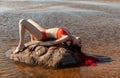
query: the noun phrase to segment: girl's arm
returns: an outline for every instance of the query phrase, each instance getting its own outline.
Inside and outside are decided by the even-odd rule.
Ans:
[[[50,46],[55,45],[60,43],[65,42],[71,38],[67,35],[64,36],[59,39],[53,41],[49,41],[41,42],[37,43],[37,45],[48,46]]]
[[[50,46],[55,45],[60,43],[65,42],[68,40],[70,40],[70,37],[67,35],[64,36],[59,39],[52,41],[44,41],[46,42],[40,41],[35,41],[30,45],[37,45],[46,46]]]

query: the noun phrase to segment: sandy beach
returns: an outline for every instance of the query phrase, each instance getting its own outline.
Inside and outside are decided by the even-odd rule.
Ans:
[[[16,0],[12,1],[6,0],[0,0],[0,53],[0,78],[53,78],[120,78],[120,57],[119,59],[120,53],[120,1],[118,0],[83,0],[85,1],[79,0],[66,0],[62,1],[62,0],[47,1],[42,0],[42,1],[37,0],[33,1],[25,0],[18,1]],[[28,65],[21,63],[15,62],[5,57],[4,52],[11,48],[13,46],[17,46],[19,38],[18,33],[18,23],[20,19],[28,19],[30,18],[34,20],[38,23],[44,28],[59,27],[63,27],[69,29],[69,31],[75,35],[80,36],[82,43],[82,50],[84,53],[96,55],[105,56],[111,58],[113,61],[106,63],[100,63],[96,65],[98,66],[92,67],[78,67],[55,70],[57,69],[47,68],[42,67],[44,66],[34,66]],[[26,40],[29,40],[29,36],[30,35],[26,34]]]

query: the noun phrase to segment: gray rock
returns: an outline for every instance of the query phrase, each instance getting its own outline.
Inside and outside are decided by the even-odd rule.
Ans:
[[[21,62],[29,64],[39,65],[43,65],[49,67],[59,68],[66,67],[77,66],[80,62],[81,64],[81,59],[79,58],[78,57],[74,52],[70,51],[69,47],[67,47],[64,45],[58,45],[56,46],[47,47],[43,46],[38,46],[32,51],[28,48],[26,49],[22,52],[15,54],[11,53],[13,52],[15,48],[12,48],[7,51],[5,55],[9,58],[15,61]]]

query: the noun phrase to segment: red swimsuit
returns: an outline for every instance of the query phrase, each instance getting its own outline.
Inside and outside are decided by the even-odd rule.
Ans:
[[[57,39],[59,39],[63,36],[61,35],[68,35],[68,34],[65,30],[64,28],[59,28],[56,35]]]
[[[68,35],[64,28],[59,28],[56,35],[57,39],[59,39],[63,36],[61,35]],[[41,31],[42,33],[42,39],[41,40],[43,41],[47,40],[46,30]]]
[[[46,30],[41,31],[42,33],[42,37],[41,41],[43,41],[47,40]]]

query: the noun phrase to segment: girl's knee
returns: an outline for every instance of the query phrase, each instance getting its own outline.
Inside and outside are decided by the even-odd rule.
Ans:
[[[26,21],[31,21],[33,19],[29,19]]]
[[[25,19],[21,19],[19,22],[19,24],[23,24],[27,22]]]

